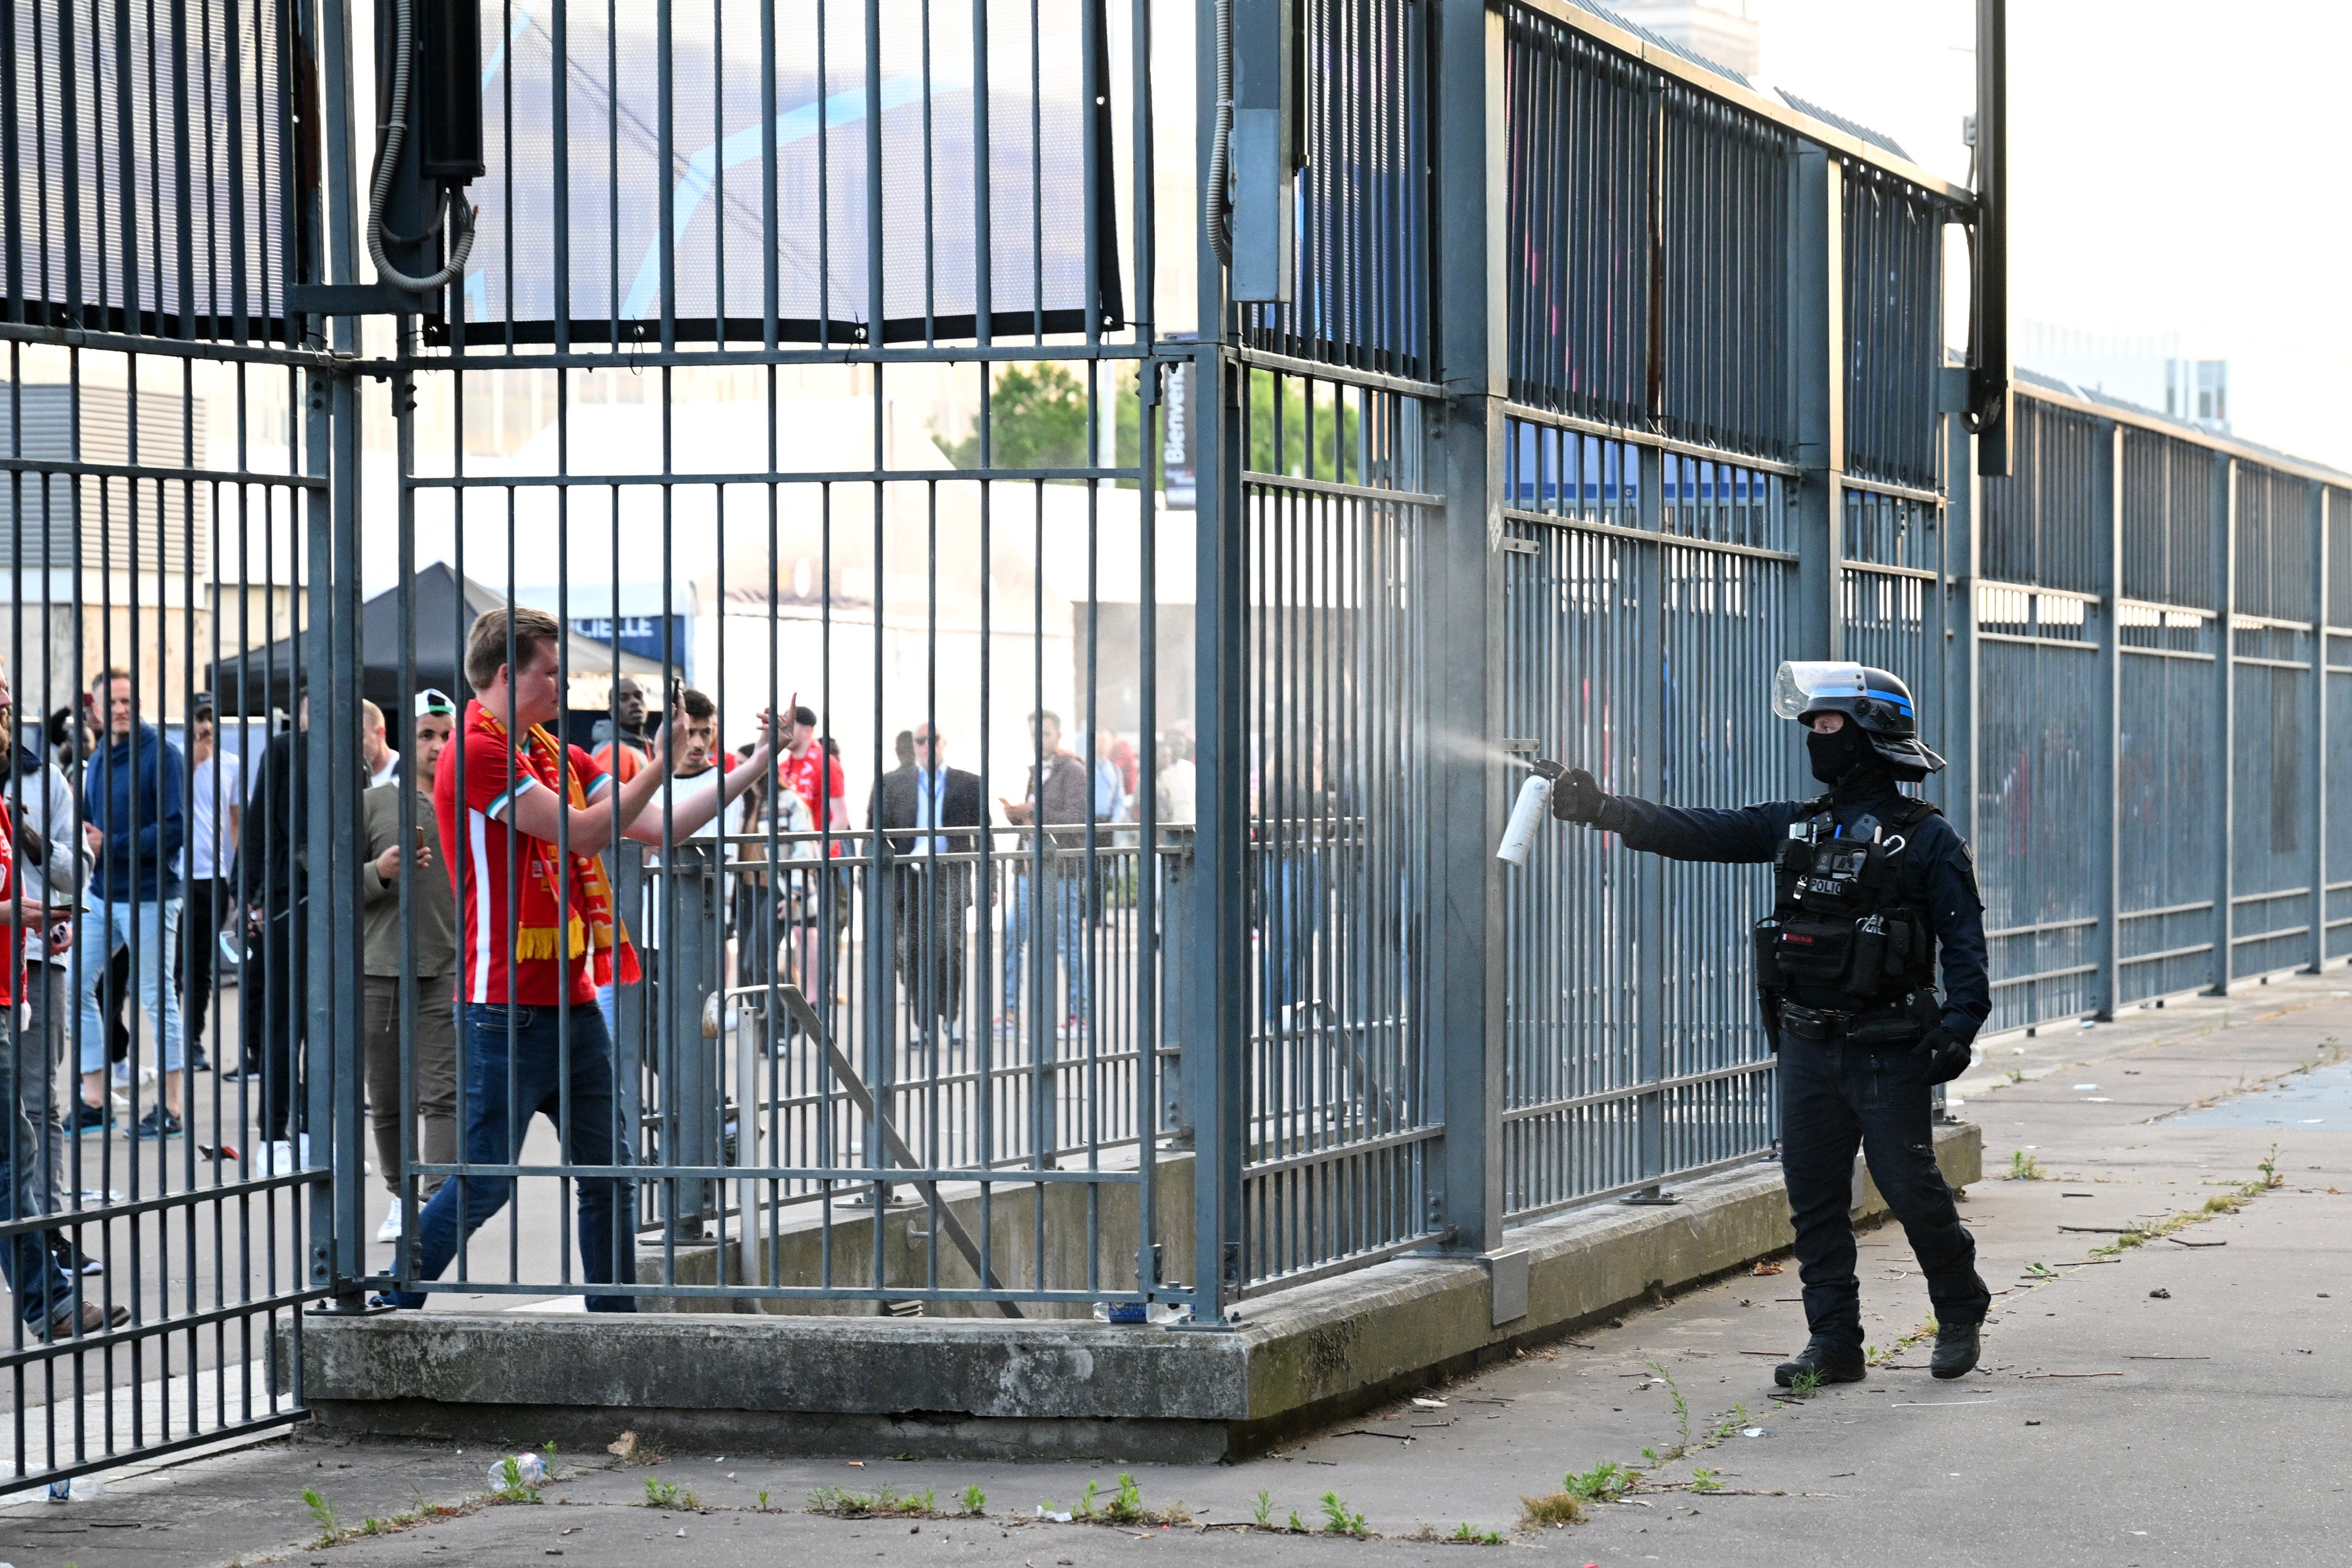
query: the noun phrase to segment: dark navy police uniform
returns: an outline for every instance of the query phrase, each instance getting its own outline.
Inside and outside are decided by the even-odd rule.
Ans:
[[[1916,1042],[1876,1047],[1806,1039],[1783,1029],[1778,1040],[1783,1167],[1811,1333],[1859,1351],[1863,1344],[1854,1237],[1850,1218],[1853,1162],[1858,1147],[1917,1257],[1939,1324],[1981,1323],[1990,1297],[1975,1267],[1975,1249],[1934,1155],[1927,1047]],[[1971,1041],[1990,1010],[1981,901],[1966,842],[1939,814],[1927,814],[1907,824],[1896,879],[1902,900],[1926,916],[1941,971],[1941,1025],[1964,1043]],[[1618,834],[1627,847],[1687,862],[1769,863],[1794,825],[1816,815],[1816,801],[1779,801],[1727,810],[1670,808],[1627,797],[1607,796],[1592,826]],[[1918,810],[1882,770],[1829,794],[1830,810],[1848,838],[1868,839],[1871,828]],[[1787,999],[1811,1008],[1853,1008],[1852,998],[1800,985],[1790,988]]]

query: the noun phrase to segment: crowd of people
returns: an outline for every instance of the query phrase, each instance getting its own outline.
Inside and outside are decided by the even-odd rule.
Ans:
[[[859,899],[850,873],[825,859],[873,851],[898,986],[919,1025],[961,1040],[969,989],[965,951],[985,847],[997,858],[1003,953],[994,1025],[1017,1030],[1024,995],[1071,1033],[1089,1013],[1086,929],[1100,884],[1059,862],[1135,817],[1141,763],[1130,741],[1105,735],[1079,754],[1050,710],[1028,716],[1036,764],[992,814],[980,776],[948,762],[950,738],[926,721],[897,736],[897,764],[874,783],[860,838],[840,754],[798,699],[730,751],[708,695],[680,685],[657,717],[635,681],[616,682],[612,714],[586,748],[562,740],[558,622],[523,608],[479,617],[467,640],[467,700],[420,690],[400,734],[373,701],[359,712],[366,787],[356,830],[364,1003],[358,1023],[376,1172],[392,1196],[377,1239],[402,1241],[401,1185],[408,1166],[510,1165],[535,1114],[557,1124],[568,1164],[629,1164],[614,1029],[621,993],[643,980],[636,943],[659,947],[659,925],[616,894],[614,864],[625,841],[642,855],[728,833],[725,880],[736,985],[778,978],[829,997]],[[299,1086],[310,1018],[308,921],[326,859],[308,852],[309,700],[249,759],[223,749],[214,706],[199,696],[176,743],[139,715],[131,675],[105,669],[79,707],[52,715],[38,749],[15,742],[13,701],[0,678],[0,913],[14,955],[0,969],[8,1218],[67,1211],[70,1139],[115,1130],[118,1107],[145,1106],[126,1130],[142,1141],[185,1134],[191,1073],[250,1086],[255,1172],[278,1175],[310,1166]],[[37,1333],[92,1333],[113,1322],[73,1281],[94,1269],[60,1225],[0,1248],[17,1307]],[[511,1200],[510,1178],[418,1174],[415,1275],[437,1279],[472,1232]],[[634,1281],[634,1183],[588,1176],[575,1183],[583,1281]],[[1162,740],[1154,780],[1160,821],[1192,820],[1192,762],[1181,736]],[[238,1039],[216,1063],[205,1046],[234,962]],[[591,1311],[633,1311],[632,1295],[591,1295]],[[422,1292],[394,1292],[383,1304],[421,1307]]]

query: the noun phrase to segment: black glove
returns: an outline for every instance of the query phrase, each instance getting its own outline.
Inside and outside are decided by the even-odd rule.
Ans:
[[[1925,1079],[1928,1084],[1940,1084],[1958,1078],[1970,1066],[1973,1056],[1972,1045],[1962,1040],[1948,1029],[1938,1026],[1928,1032],[1920,1043],[1928,1053]]]
[[[1582,768],[1570,770],[1555,782],[1551,800],[1551,812],[1557,820],[1590,824],[1597,820],[1608,797],[1599,787],[1592,774]]]

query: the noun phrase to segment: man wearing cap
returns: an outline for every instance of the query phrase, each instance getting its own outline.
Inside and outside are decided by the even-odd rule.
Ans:
[[[365,1004],[362,1032],[365,1084],[378,1172],[393,1197],[376,1239],[397,1242],[403,1232],[403,1096],[400,1047],[404,1019],[409,1019],[415,1114],[421,1129],[411,1156],[427,1165],[451,1165],[457,1157],[455,985],[457,960],[456,912],[431,791],[441,754],[454,733],[456,705],[441,691],[427,687],[415,697],[414,739],[405,764],[414,774],[375,785],[362,795],[365,855],[362,867]],[[409,955],[413,990],[401,978],[404,922],[414,920]],[[446,1178],[429,1175],[417,1180],[417,1202],[426,1202]],[[388,750],[377,725],[370,749]],[[406,885],[411,916],[402,915],[403,883]]]
[[[1853,1163],[1858,1147],[1917,1257],[1938,1325],[1930,1367],[1936,1378],[1958,1378],[1976,1366],[1990,1295],[1975,1267],[1975,1247],[1934,1156],[1930,1088],[1966,1071],[1976,1032],[1990,1011],[1981,904],[1968,846],[1931,803],[1901,791],[1945,764],[1920,742],[1909,691],[1893,674],[1848,662],[1784,663],[1776,679],[1774,712],[1802,726],[1811,772],[1827,789],[1812,800],[1768,802],[1729,810],[1669,807],[1603,792],[1586,769],[1565,774],[1554,794],[1554,815],[1617,834],[1626,847],[1691,862],[1773,863],[1777,900],[1756,929],[1754,956],[1764,1019],[1779,1058],[1783,1167],[1811,1337],[1803,1351],[1776,1369],[1777,1383],[1857,1381],[1866,1375],[1851,1211]]]

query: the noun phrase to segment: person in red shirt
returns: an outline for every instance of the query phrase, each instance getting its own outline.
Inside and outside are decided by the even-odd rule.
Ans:
[[[782,738],[786,752],[781,771],[806,804],[814,826],[845,835],[829,842],[829,856],[848,854],[851,822],[845,805],[845,776],[836,751],[821,737],[814,711],[795,700]],[[819,905],[831,903],[830,918],[820,906],[814,918],[800,925],[803,982],[814,997],[822,998],[828,976],[838,976],[838,967],[819,962],[828,932],[835,951],[850,921],[851,883],[845,872],[836,872],[829,887],[817,882]]]
[[[594,1166],[630,1163],[634,1139],[616,1124],[613,1042],[594,999],[598,983],[635,978],[635,958],[618,920],[598,853],[619,833],[644,842],[661,843],[665,815],[654,800],[669,776],[687,725],[674,713],[654,754],[634,778],[617,785],[582,748],[559,745],[547,727],[562,712],[557,622],[544,612],[518,608],[483,614],[469,633],[465,667],[476,693],[437,768],[434,799],[462,925],[460,967],[467,1163],[482,1166],[512,1164],[535,1113],[556,1123],[567,1164]],[[511,1199],[511,1178],[460,1176],[445,1182],[421,1214],[411,1279],[437,1280],[469,1235]],[[577,1184],[581,1280],[590,1283],[635,1284],[635,1224],[631,1183],[613,1178],[580,1177]],[[761,740],[744,767],[671,796],[670,830],[682,837],[712,818],[772,765],[771,719],[761,715]],[[588,1295],[588,1311],[635,1312],[634,1295]],[[379,1298],[384,1305],[421,1309],[425,1292],[403,1289]]]

